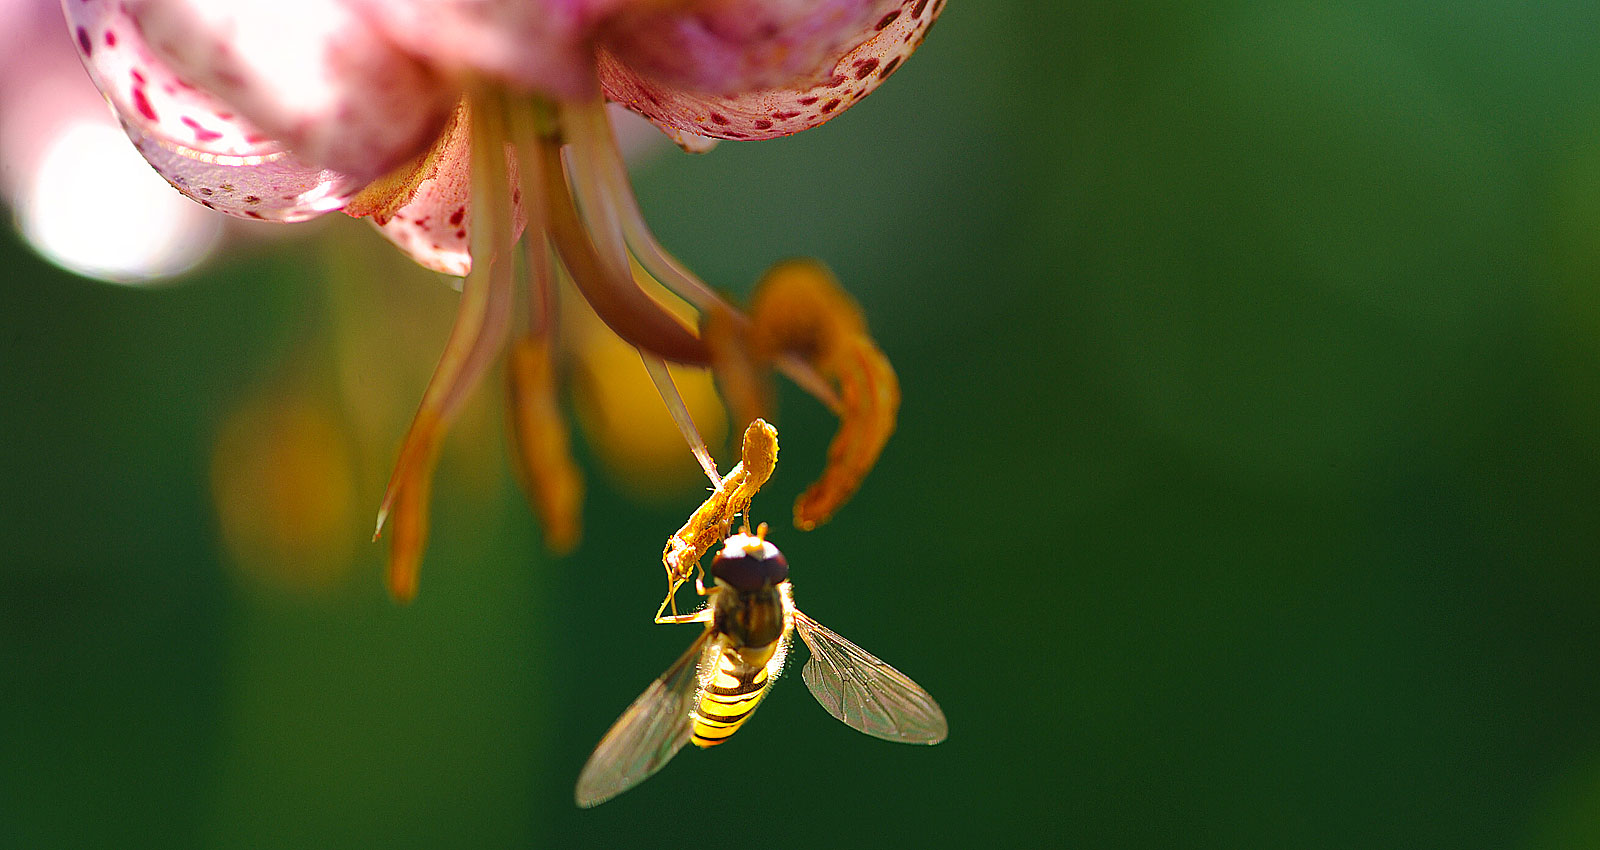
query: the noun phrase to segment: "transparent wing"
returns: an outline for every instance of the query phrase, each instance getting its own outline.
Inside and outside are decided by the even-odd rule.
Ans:
[[[934,745],[946,738],[948,730],[946,718],[932,697],[908,677],[795,609],[793,623],[812,655],[802,670],[802,677],[814,696],[830,714],[851,727],[872,736],[891,741]]]
[[[706,629],[676,662],[644,691],[624,712],[605,735],[587,762],[577,782],[575,798],[578,805],[585,808],[596,806],[635,786],[662,768],[690,739],[692,701],[698,689],[703,654],[719,645],[710,639],[712,632]]]

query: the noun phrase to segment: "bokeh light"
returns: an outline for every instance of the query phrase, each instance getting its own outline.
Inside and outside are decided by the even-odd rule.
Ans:
[[[171,277],[192,267],[207,255],[222,233],[222,218],[182,197],[147,165],[123,134],[111,121],[78,120],[67,124],[48,142],[15,209],[22,233],[38,252],[69,271],[109,281],[135,283]]]

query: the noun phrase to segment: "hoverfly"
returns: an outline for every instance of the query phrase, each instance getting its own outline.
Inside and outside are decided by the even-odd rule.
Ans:
[[[793,632],[797,632],[812,653],[801,674],[812,694],[831,715],[861,732],[890,741],[932,745],[947,736],[947,721],[933,698],[909,678],[794,608],[786,558],[765,537],[765,524],[755,534],[737,533],[727,538],[709,567],[715,585],[707,590],[699,578],[695,588],[710,601],[697,613],[655,617],[658,623],[705,622],[705,629],[687,651],[632,703],[605,735],[584,767],[576,787],[576,803],[582,807],[593,807],[637,785],[664,766],[687,742],[706,748],[726,741],[750,716],[781,672]]]

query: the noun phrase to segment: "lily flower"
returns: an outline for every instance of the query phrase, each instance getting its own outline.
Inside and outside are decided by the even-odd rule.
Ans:
[[[532,502],[549,529],[571,527],[580,488],[559,406],[555,287],[568,278],[608,329],[634,348],[710,481],[722,480],[667,370],[667,363],[713,369],[736,419],[752,420],[768,406],[770,371],[781,371],[835,411],[842,421],[822,478],[795,506],[802,528],[823,521],[853,492],[893,429],[899,385],[852,302],[816,264],[781,265],[758,287],[749,312],[736,308],[666,253],[643,222],[605,114],[608,99],[646,116],[686,148],[700,150],[719,139],[754,140],[785,136],[827,122],[875,89],[920,45],[944,0],[62,0],[68,24],[85,65],[139,151],[179,191],[209,208],[245,218],[291,222],[337,210],[369,218],[387,238],[425,267],[465,278],[455,325],[400,451],[379,515],[378,531],[391,524],[389,588],[399,599],[411,598],[425,540],[431,476],[440,441],[465,399],[508,346],[515,440]],[[685,323],[674,310],[680,298],[699,319]]]

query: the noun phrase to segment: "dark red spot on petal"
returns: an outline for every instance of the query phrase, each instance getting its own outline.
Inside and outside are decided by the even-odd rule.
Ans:
[[[248,217],[259,220],[264,220],[264,216],[253,210],[247,210],[243,213]]]
[[[820,107],[820,111],[824,113],[831,112],[839,106],[841,102],[839,99],[833,99],[824,104]]]
[[[84,55],[88,56],[92,54],[93,44],[86,29],[82,27],[76,28],[76,35],[79,47]]]
[[[465,210],[464,206],[457,209],[450,217],[449,222],[452,226],[459,226],[463,221]]]
[[[104,42],[107,47],[116,47],[117,40],[114,32],[108,29],[104,34]]]
[[[765,119],[759,119],[754,122],[754,126],[758,129],[764,130],[769,129],[773,126],[773,122]]]
[[[134,88],[132,91],[132,97],[135,107],[140,114],[148,120],[154,122],[158,120],[157,116],[142,88]]]
[[[885,79],[896,69],[901,61],[902,57],[896,56],[883,66],[878,75],[880,80]]]
[[[141,72],[137,69],[131,69],[130,74],[132,79],[136,85],[143,86],[146,82],[145,78]]]
[[[854,75],[856,80],[861,80],[871,74],[874,69],[878,66],[879,62],[877,58],[872,58],[856,62]]]
[[[929,0],[917,0],[917,1],[912,8],[911,13],[912,17],[920,17],[928,5]]]
[[[182,116],[180,120],[191,129],[197,141],[202,142],[210,142],[222,137],[222,133],[208,129],[199,124],[196,120],[189,116]]]
[[[730,123],[727,117],[719,113],[714,112],[709,116],[713,122],[722,125],[727,125]]]
[[[799,98],[797,102],[802,105],[809,106],[817,103],[820,98],[815,96],[809,96],[805,97]]]
[[[880,31],[891,25],[900,15],[900,10],[894,10],[885,15],[876,25],[875,29]]]

